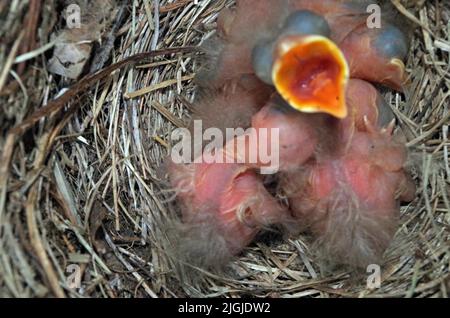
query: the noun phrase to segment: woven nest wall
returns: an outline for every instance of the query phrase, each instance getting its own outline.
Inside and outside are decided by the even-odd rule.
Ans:
[[[367,273],[342,269],[324,273],[311,255],[307,235],[288,239],[278,238],[257,240],[232,262],[227,270],[219,273],[199,272],[195,284],[179,276],[165,248],[166,231],[158,225],[173,215],[167,201],[170,196],[162,185],[160,166],[168,152],[171,132],[188,121],[196,90],[192,80],[198,68],[198,55],[195,48],[214,33],[216,16],[222,8],[233,5],[233,0],[177,0],[108,2],[88,11],[87,21],[99,23],[91,30],[96,38],[85,42],[92,46],[82,76],[100,68],[104,70],[80,79],[69,80],[48,72],[55,34],[65,28],[62,12],[68,1],[5,1],[0,2],[0,119],[2,160],[0,166],[0,297],[177,297],[181,296],[326,297],[447,297],[450,287],[450,213],[448,140],[450,81],[450,7],[447,1],[392,1],[398,11],[416,27],[407,64],[411,84],[405,95],[386,91],[385,96],[407,136],[411,155],[410,166],[417,185],[416,200],[402,208],[401,225],[382,265],[381,288],[367,289]],[[85,1],[75,1],[84,9]],[[134,57],[139,52],[155,52]]]

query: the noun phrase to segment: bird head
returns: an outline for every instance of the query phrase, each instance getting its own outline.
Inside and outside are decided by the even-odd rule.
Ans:
[[[338,118],[343,118],[347,116],[347,109],[345,101],[345,92],[349,77],[349,68],[343,53],[335,43],[329,39],[330,29],[326,20],[321,16],[307,10],[301,10],[289,15],[276,38],[259,43],[254,49],[252,57],[254,69],[257,76],[266,83],[273,85],[290,106],[299,111],[310,113],[326,113]]]

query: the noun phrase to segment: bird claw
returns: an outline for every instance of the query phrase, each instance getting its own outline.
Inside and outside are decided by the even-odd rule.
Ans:
[[[381,133],[384,135],[388,136],[392,136],[395,128],[396,123],[396,119],[394,118],[387,126],[381,129]]]
[[[368,118],[366,115],[363,118],[366,131],[370,134],[376,134],[378,133],[387,137],[391,137],[393,134],[395,128],[396,122],[396,118],[392,119],[390,123],[385,127],[381,128],[382,129],[378,131],[374,125]]]
[[[365,116],[363,117],[365,129],[371,134],[375,134],[376,132],[376,130],[374,126],[370,120],[368,119],[367,115],[363,115]]]

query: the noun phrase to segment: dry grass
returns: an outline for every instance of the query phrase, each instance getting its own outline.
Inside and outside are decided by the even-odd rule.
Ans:
[[[159,166],[168,150],[170,132],[189,117],[189,104],[195,96],[195,88],[191,80],[196,70],[196,55],[190,46],[196,46],[212,34],[217,13],[225,6],[233,5],[231,0],[200,0],[198,5],[191,0],[161,0],[157,11],[153,0],[130,1],[126,9],[127,17],[118,28],[111,65],[105,71],[87,77],[59,99],[54,100],[68,84],[46,71],[47,55],[33,54],[25,67],[13,63],[17,55],[38,49],[50,42],[50,31],[61,26],[61,19],[54,1],[42,1],[37,16],[24,28],[20,25],[37,1],[0,1],[0,106],[1,148],[0,182],[0,297],[42,296],[97,297],[253,296],[288,297],[448,297],[450,285],[450,256],[449,245],[450,211],[448,141],[450,81],[450,7],[446,0],[424,1],[393,1],[399,10],[417,26],[408,63],[412,85],[406,96],[390,92],[385,93],[407,135],[412,156],[411,165],[418,188],[416,201],[402,208],[402,225],[383,265],[381,289],[366,289],[367,274],[342,270],[326,273],[312,260],[306,235],[291,239],[261,239],[252,245],[222,274],[202,273],[195,285],[179,279],[162,243],[166,234],[158,224],[172,216],[160,181]],[[132,58],[121,64],[114,64],[138,53],[153,50],[163,50],[139,60]],[[81,275],[80,288],[71,288],[71,273],[75,268]],[[34,20],[39,32],[32,33]],[[175,48],[169,55],[166,48]],[[23,42],[33,43],[24,48]]]

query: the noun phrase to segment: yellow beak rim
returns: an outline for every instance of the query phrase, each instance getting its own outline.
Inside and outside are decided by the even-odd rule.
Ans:
[[[325,113],[341,119],[346,117],[348,113],[346,103],[345,94],[350,72],[345,56],[335,43],[325,37],[316,35],[308,36],[289,36],[282,39],[278,42],[275,53],[275,58],[272,73],[273,82],[278,92],[293,108],[306,113]]]

